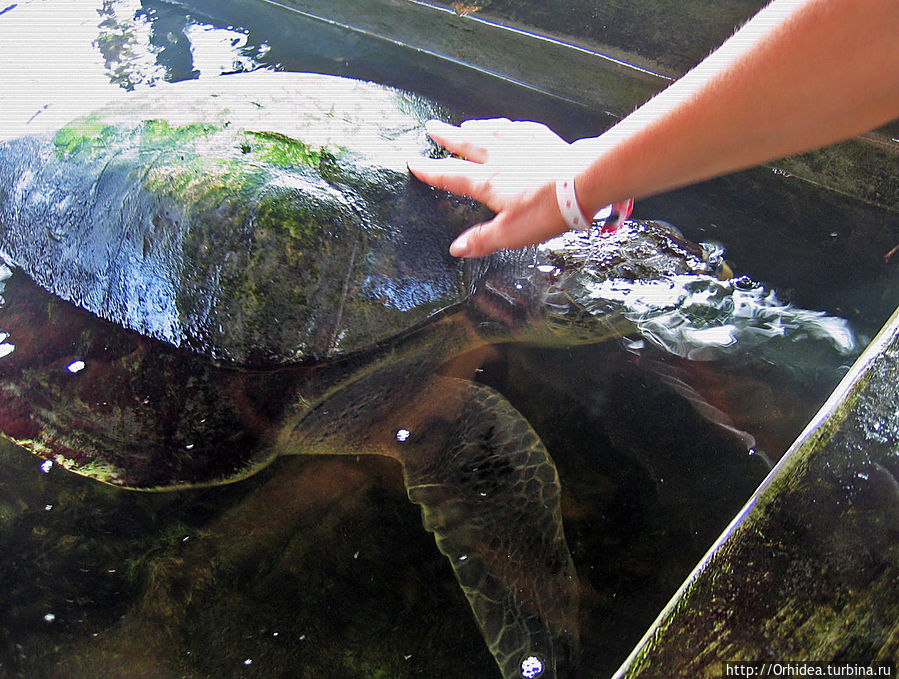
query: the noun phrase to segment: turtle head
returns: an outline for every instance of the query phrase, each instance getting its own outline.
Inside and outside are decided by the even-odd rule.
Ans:
[[[593,343],[633,333],[672,354],[696,360],[706,360],[746,350],[765,353],[771,362],[796,364],[796,346],[806,353],[814,348],[841,364],[858,346],[854,333],[846,321],[818,311],[806,310],[780,300],[776,293],[744,276],[735,278],[723,259],[722,248],[711,245],[698,246],[685,239],[674,227],[662,222],[629,221],[612,234],[569,232],[538,247],[528,280],[533,311],[542,310],[542,323],[530,323],[555,343]]]
[[[714,280],[729,273],[719,255],[688,241],[671,225],[656,221],[626,221],[617,231],[602,234],[595,228],[590,232],[568,232],[537,247],[534,251],[533,263],[523,269],[535,303],[543,319],[543,334],[563,343],[592,343],[629,333],[634,329],[628,311],[633,300],[647,297],[671,287],[670,280],[682,275],[701,275]]]

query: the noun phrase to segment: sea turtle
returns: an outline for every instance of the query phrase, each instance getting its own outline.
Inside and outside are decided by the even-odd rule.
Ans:
[[[721,283],[704,252],[661,223],[630,221],[612,235],[567,234],[545,245],[467,262],[448,257],[447,246],[461,229],[484,217],[481,206],[426,187],[409,176],[404,163],[414,155],[439,153],[424,133],[424,120],[449,117],[438,105],[396,89],[332,76],[260,72],[163,86],[108,106],[55,132],[0,142],[0,255],[44,289],[108,322],[91,323],[87,313],[57,301],[39,310],[8,304],[1,319],[5,356],[0,360],[1,424],[7,437],[70,470],[122,487],[156,490],[231,482],[252,474],[280,454],[384,454],[400,461],[409,496],[450,562],[503,677],[566,677],[575,674],[577,639],[577,583],[561,524],[558,475],[552,460],[530,425],[501,395],[486,386],[440,373],[448,360],[490,343],[516,341],[562,346],[622,336],[641,326],[658,335],[660,311],[731,317],[740,284]],[[15,314],[48,315],[48,332],[40,340],[19,336]],[[815,327],[813,316],[793,324],[800,329]]]

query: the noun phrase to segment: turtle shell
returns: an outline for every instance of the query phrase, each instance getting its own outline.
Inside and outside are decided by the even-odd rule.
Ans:
[[[106,319],[171,344],[243,364],[317,361],[365,349],[405,330],[464,298],[469,287],[464,265],[447,255],[448,244],[460,230],[485,216],[474,203],[432,190],[411,177],[405,163],[411,156],[440,153],[424,133],[424,120],[449,117],[446,111],[421,97],[379,85],[326,75],[259,72],[168,85],[122,99],[53,133],[0,143],[0,252],[44,288]]]

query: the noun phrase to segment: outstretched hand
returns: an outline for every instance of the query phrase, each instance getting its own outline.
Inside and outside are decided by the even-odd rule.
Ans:
[[[577,177],[579,217],[591,216],[604,205],[633,196],[648,196],[839,141],[893,120],[899,111],[899,42],[895,38],[899,24],[899,4],[894,0],[774,0],[705,60],[599,137],[568,144],[541,124],[504,120],[473,120],[456,127],[431,121],[428,134],[459,158],[409,161],[409,169],[426,183],[480,200],[496,213],[495,217],[464,232],[451,246],[452,255],[478,257],[502,248],[538,243],[566,230],[556,198],[554,180]],[[565,196],[563,205],[572,221],[570,199]]]
[[[586,165],[570,145],[544,125],[533,122],[514,122],[507,119],[468,120],[457,127],[437,121],[427,122],[427,131],[434,140],[458,157],[439,159],[415,159],[408,162],[409,169],[417,177],[430,185],[472,198],[484,204],[496,213],[492,220],[473,226],[461,234],[450,247],[451,255],[467,257],[482,257],[503,248],[514,248],[542,242],[565,231],[567,227],[557,205],[554,183],[556,179],[572,176]]]

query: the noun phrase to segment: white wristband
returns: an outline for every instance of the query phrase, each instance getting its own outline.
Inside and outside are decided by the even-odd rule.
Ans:
[[[581,210],[576,198],[574,177],[557,180],[555,184],[556,194],[559,209],[564,220],[568,227],[577,230],[585,230],[589,228],[591,224],[591,220],[585,217]]]

